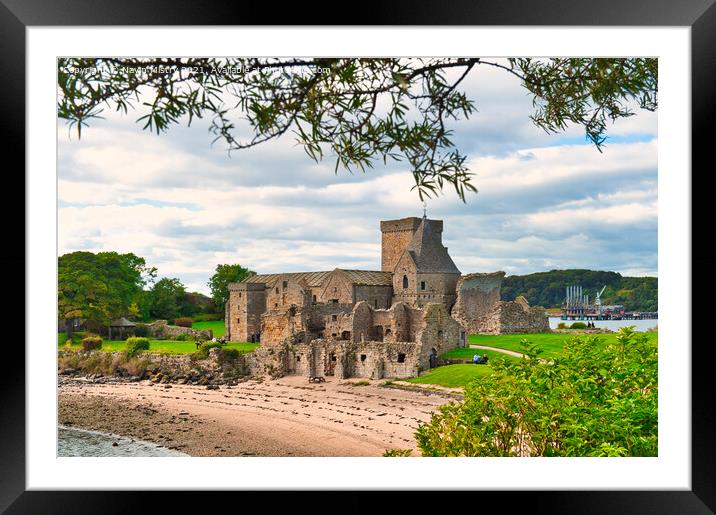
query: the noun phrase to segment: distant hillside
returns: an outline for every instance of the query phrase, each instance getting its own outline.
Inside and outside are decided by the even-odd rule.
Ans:
[[[602,305],[623,304],[627,311],[658,311],[658,277],[624,277],[615,272],[597,271],[579,269],[557,270],[526,275],[505,276],[501,291],[503,300],[513,300],[520,295],[524,295],[532,306],[559,307],[564,300],[566,286],[582,285],[584,294],[589,295],[591,301],[602,287],[607,285],[602,297]]]

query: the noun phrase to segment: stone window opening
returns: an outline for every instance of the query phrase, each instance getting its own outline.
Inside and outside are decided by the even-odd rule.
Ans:
[[[332,337],[334,337],[334,339],[337,335],[337,333],[332,333]]]
[[[313,295],[312,300],[313,303],[316,303],[317,302],[317,298],[316,295]]]
[[[279,293],[279,289],[277,286],[275,289],[275,293],[277,294]]]
[[[333,353],[331,353],[330,356],[331,361],[335,362],[337,359],[335,354]]]
[[[237,319],[236,323],[239,324],[240,324],[241,320],[242,319],[238,318]]]
[[[409,286],[409,282],[407,276],[408,275],[404,275],[403,280],[403,288],[407,289]]]
[[[441,330],[440,329],[437,333],[438,338],[442,338],[443,336],[443,331]]]
[[[278,308],[278,303],[274,303],[274,307],[277,308]]]
[[[337,315],[335,314],[333,315],[332,316],[332,321],[335,321],[333,322],[337,321]]]
[[[283,281],[282,286],[285,290],[288,286],[288,281]]]
[[[240,299],[242,297],[242,293],[240,291],[238,296],[239,296]]]
[[[351,336],[351,335],[350,331],[343,331],[341,334],[341,339],[344,340],[349,340]]]
[[[365,362],[367,357],[366,354],[361,354],[360,356],[360,360],[361,362]]]
[[[296,356],[296,361],[299,362],[301,361],[301,356],[299,355]]]
[[[377,309],[378,305],[377,307],[378,302],[377,299],[374,299],[374,309]]]
[[[425,281],[421,281],[421,290],[425,290],[426,289],[426,285]]]
[[[398,363],[404,363],[405,361],[406,355],[403,353],[398,353]]]
[[[386,335],[384,336],[390,336],[392,333],[391,329],[387,328],[389,329],[386,329],[384,334]]]

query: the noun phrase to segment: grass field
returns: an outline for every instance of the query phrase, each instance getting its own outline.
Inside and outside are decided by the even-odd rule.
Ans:
[[[197,351],[195,343],[191,341],[184,342],[180,341],[150,339],[150,345],[149,352],[161,354],[190,354]],[[126,350],[126,341],[122,340],[103,340],[101,350],[107,352],[113,352]],[[259,347],[259,343],[234,342],[230,342],[221,348],[230,349],[236,349],[240,352],[250,352]],[[81,349],[81,336],[76,333],[73,339],[73,344],[69,347],[65,347],[66,333],[58,333],[58,348],[68,348],[77,350]]]
[[[554,333],[534,333],[530,334],[481,335],[470,335],[467,342],[472,345],[482,345],[520,352],[521,351],[520,340],[525,339],[541,347],[544,351],[542,356],[547,357],[554,357],[559,355],[562,351],[565,343],[572,335],[568,334]],[[604,343],[616,343],[616,333],[598,335]],[[658,340],[658,333],[645,333],[652,340]]]
[[[435,367],[421,376],[402,380],[413,383],[426,384],[432,384],[450,387],[463,387],[472,380],[490,375],[493,369],[488,365],[460,364]]]
[[[448,359],[462,359],[471,360],[475,354],[485,355],[486,354],[489,358],[488,362],[497,358],[502,358],[510,361],[519,359],[519,358],[495,351],[470,348],[457,348],[439,356]]]
[[[205,330],[209,329],[213,331],[213,336],[219,338],[224,336],[225,332],[225,326],[223,320],[215,320],[211,321],[195,322],[191,325],[193,329],[201,330]]]

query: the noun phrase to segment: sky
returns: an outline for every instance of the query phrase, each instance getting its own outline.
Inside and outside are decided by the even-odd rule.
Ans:
[[[289,133],[278,140],[229,154],[222,142],[213,142],[206,123],[176,126],[159,135],[141,129],[139,110],[125,115],[107,112],[83,131],[81,140],[63,121],[58,121],[58,255],[80,250],[133,252],[158,269],[158,277],[177,277],[189,290],[209,294],[208,281],[218,264],[238,264],[260,273],[330,270],[334,268],[380,270],[380,220],[423,215],[423,207],[406,163],[379,163],[366,173],[334,172],[333,161],[313,162]],[[583,129],[572,127],[559,134],[549,134],[531,124],[532,99],[516,78],[497,68],[479,67],[460,86],[478,109],[469,119],[451,123],[454,143],[465,155],[478,193],[468,193],[465,204],[448,188],[443,195],[427,201],[427,217],[444,220],[443,242],[462,273],[504,271],[511,275],[570,268],[614,271],[630,276],[657,276],[657,114],[644,111],[608,126],[606,143],[601,153],[585,138]]]

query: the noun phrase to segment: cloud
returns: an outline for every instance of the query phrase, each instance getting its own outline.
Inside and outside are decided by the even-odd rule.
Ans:
[[[238,263],[262,273],[343,268],[380,269],[380,220],[422,215],[422,206],[413,188],[413,178],[404,163],[390,163],[363,174],[333,173],[332,162],[314,163],[290,136],[227,156],[222,144],[211,145],[206,123],[202,121],[158,136],[141,130],[132,116],[123,118],[113,115],[93,123],[80,140],[69,138],[63,125],[58,132],[59,254],[76,250],[133,252],[159,268],[160,276],[179,277],[189,289],[209,293],[206,283],[219,263]],[[584,141],[583,132],[575,127],[558,136],[546,134],[530,122],[531,100],[517,80],[498,70],[482,67],[463,84],[479,110],[471,119],[453,123],[455,143],[467,154],[479,194],[469,194],[465,204],[447,187],[444,195],[428,201],[428,216],[445,220],[444,240],[462,272],[503,270],[513,274],[571,267],[613,270],[641,275],[657,273],[657,114],[640,113],[609,128],[613,139],[601,153]]]

